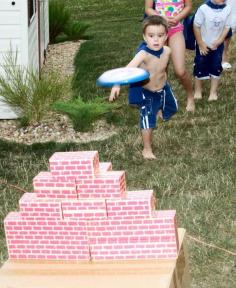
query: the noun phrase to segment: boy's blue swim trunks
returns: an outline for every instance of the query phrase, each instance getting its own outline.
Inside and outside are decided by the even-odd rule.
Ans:
[[[141,129],[147,129],[156,127],[157,114],[160,109],[162,111],[163,119],[165,121],[169,119],[177,112],[178,108],[177,101],[169,84],[167,82],[163,89],[154,92],[146,89],[141,86],[136,86],[133,90],[131,86],[128,93],[130,94],[134,93],[136,95],[132,95],[132,99],[139,94],[138,98],[142,97],[142,101],[138,104],[140,111],[140,125]]]

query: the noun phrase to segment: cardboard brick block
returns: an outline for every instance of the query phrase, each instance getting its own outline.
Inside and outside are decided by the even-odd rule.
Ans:
[[[178,249],[178,235],[176,234],[175,211],[162,211],[161,215],[155,214],[153,218],[139,219],[126,219],[114,220],[113,219],[88,221],[87,228],[90,245],[91,257],[95,260],[110,259],[119,260],[123,259],[127,260],[138,259],[152,259],[173,258],[177,257]]]
[[[109,218],[114,218],[118,219],[123,218],[129,218],[133,217],[138,218],[145,218],[150,217],[152,216],[152,212],[155,208],[155,197],[152,190],[144,190],[142,191],[128,191],[126,197],[125,197],[121,199],[108,199],[106,200],[107,208],[107,214]]]
[[[76,199],[78,198],[75,181],[61,181],[57,179],[49,172],[41,172],[36,176],[34,177],[33,182],[34,191],[37,195],[38,198],[63,199]]]
[[[99,157],[97,151],[79,151],[77,152],[57,152],[53,154],[49,160],[49,164],[52,175],[58,179],[63,180],[63,179],[69,181],[76,179],[86,179],[93,178],[95,174],[99,172]]]
[[[87,179],[79,181],[77,181],[77,190],[78,198],[82,199],[89,198],[120,198],[125,196],[126,194],[126,187],[125,172],[123,171],[107,171],[109,172],[100,173],[95,176],[94,179]]]
[[[53,220],[33,220],[23,219],[19,213],[9,213],[4,221],[9,257],[9,259],[34,259],[38,260],[42,259],[67,260],[90,260],[90,254],[86,228],[86,222],[81,220],[77,221]]]
[[[61,203],[57,201],[57,202],[46,199],[38,199],[37,195],[34,193],[25,193],[21,198],[19,201],[20,210],[20,214],[23,219],[45,219],[49,220],[54,219],[62,219],[62,216]]]
[[[70,201],[68,202],[62,201],[61,205],[62,209],[62,214],[64,219],[106,219],[107,217],[107,212],[105,199],[80,199],[76,201]]]

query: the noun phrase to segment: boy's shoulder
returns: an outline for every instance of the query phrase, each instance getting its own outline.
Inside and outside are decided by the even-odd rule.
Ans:
[[[205,3],[204,3],[202,4],[198,7],[198,8],[196,12],[198,12],[198,10],[200,10],[204,11],[209,9],[213,9],[211,8]]]
[[[209,14],[210,12],[210,15],[215,14],[219,12],[218,7],[216,10],[217,5],[213,4],[211,4],[213,3],[208,1],[200,5],[196,11],[195,16],[201,14],[205,16],[205,17],[209,16]],[[211,6],[214,5],[215,5],[215,7]],[[223,6],[226,7],[226,5]],[[221,8],[220,10],[222,10]]]
[[[226,8],[226,10],[231,10],[231,6],[227,3],[223,4],[224,5],[219,5],[215,4],[210,1],[208,1],[200,5],[198,9],[196,10],[208,11],[206,10],[210,11],[208,10],[217,11],[222,10]]]
[[[142,43],[141,43],[136,52],[138,55],[138,53],[141,54],[151,57],[152,57],[156,58],[154,57],[161,58],[159,57],[163,54],[169,54],[171,53],[171,49],[167,46],[163,46],[160,50],[156,51],[152,50],[149,48],[148,48],[146,43],[144,42]]]

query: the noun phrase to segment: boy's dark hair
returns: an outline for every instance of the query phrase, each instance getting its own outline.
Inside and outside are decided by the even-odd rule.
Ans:
[[[147,27],[153,25],[160,26],[160,25],[164,27],[167,34],[168,30],[168,24],[166,20],[162,17],[157,15],[154,15],[146,17],[143,21],[143,34],[145,34]]]

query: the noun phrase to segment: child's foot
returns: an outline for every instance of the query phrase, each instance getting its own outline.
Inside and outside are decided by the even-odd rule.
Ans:
[[[153,153],[151,149],[143,149],[142,154],[142,155],[144,159],[151,160],[156,159],[156,157]]]
[[[194,99],[198,100],[202,99],[202,93],[201,92],[197,92],[195,91],[194,95]]]
[[[195,107],[194,98],[191,98],[187,100],[187,104],[186,109],[187,112],[195,112]]]
[[[210,94],[209,99],[208,97],[208,101],[211,101],[209,102],[214,101],[218,100],[218,95],[216,94]]]

